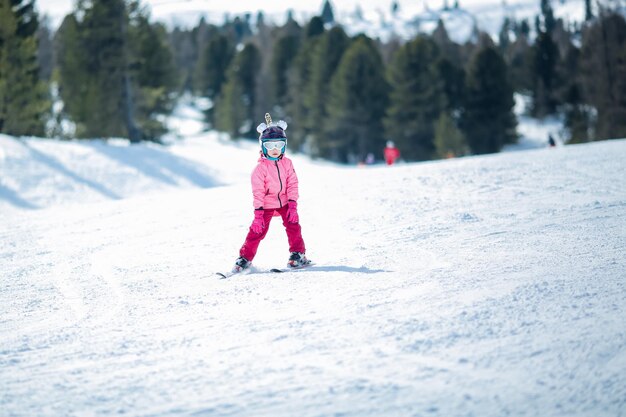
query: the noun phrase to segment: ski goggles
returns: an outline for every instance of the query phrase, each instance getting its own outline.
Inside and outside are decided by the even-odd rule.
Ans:
[[[281,149],[286,145],[286,141],[265,141],[267,142],[263,142],[263,147],[267,150],[277,149]]]

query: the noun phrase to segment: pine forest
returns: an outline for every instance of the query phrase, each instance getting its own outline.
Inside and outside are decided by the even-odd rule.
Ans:
[[[441,19],[435,30],[406,40],[396,36],[384,40],[351,33],[334,19],[332,5],[326,0],[319,15],[301,23],[289,15],[282,25],[269,24],[261,13],[226,17],[220,25],[201,20],[192,28],[170,27],[151,18],[149,8],[135,0],[80,0],[56,28],[46,18],[38,15],[35,0],[0,0],[0,134],[46,137],[62,140],[89,138],[126,138],[132,143],[144,141],[160,142],[168,127],[164,122],[183,95],[205,99],[205,127],[226,133],[235,140],[256,139],[256,127],[266,112],[289,123],[289,147],[312,156],[347,164],[365,160],[369,154],[378,154],[390,139],[402,150],[404,160],[413,161],[496,152],[518,140],[514,95],[521,94],[528,98],[528,114],[538,119],[556,114],[562,117],[566,144],[626,137],[626,20],[622,9],[585,1],[585,21],[574,24],[555,19],[550,0],[540,0],[540,12],[533,22],[505,19],[497,39],[479,30],[465,44],[452,41]]]

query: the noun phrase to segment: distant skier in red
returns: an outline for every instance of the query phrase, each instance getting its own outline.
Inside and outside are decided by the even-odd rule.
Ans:
[[[386,142],[386,146],[384,150],[384,157],[387,165],[393,165],[395,161],[399,158],[400,158],[400,154],[399,150],[395,146],[394,142],[390,140]]]

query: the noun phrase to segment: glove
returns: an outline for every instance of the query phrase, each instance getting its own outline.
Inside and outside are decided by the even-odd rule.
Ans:
[[[262,209],[257,209],[259,210],[255,210],[254,217],[254,219],[250,228],[253,232],[258,234],[262,233],[263,230],[265,226],[264,217],[264,210]]]
[[[288,207],[287,218],[288,222],[293,223],[298,223],[299,221],[299,217],[297,211],[297,202],[292,200],[291,199],[288,203]]]

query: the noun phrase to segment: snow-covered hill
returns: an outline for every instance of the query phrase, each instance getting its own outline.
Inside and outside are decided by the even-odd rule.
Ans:
[[[168,147],[98,142],[66,142],[0,137],[0,416],[356,416],[626,416],[626,164],[626,140],[396,166],[346,167],[294,157],[301,184],[300,213],[308,256],[318,263],[312,268],[278,275],[263,272],[287,262],[287,244],[281,224],[275,219],[254,263],[257,273],[219,281],[212,273],[231,267],[253,215],[248,175],[256,160],[256,144],[223,142],[214,134],[200,134]]]
[[[434,29],[439,19],[444,21],[452,39],[463,44],[472,34],[474,26],[496,37],[506,17],[518,20],[526,19],[532,24],[536,15],[540,13],[540,0],[458,0],[459,8],[454,8],[455,0],[417,1],[398,0],[398,12],[392,13],[393,0],[370,0],[366,2],[355,0],[331,1],[336,19],[351,34],[365,33],[374,38],[388,39],[392,35],[408,38],[422,32],[428,33]],[[264,12],[266,21],[281,25],[286,21],[288,9],[299,22],[304,23],[312,17],[321,13],[323,0],[300,0],[296,2],[270,2],[261,4],[252,0],[240,0],[223,3],[206,0],[143,0],[142,4],[146,6],[156,20],[162,21],[172,27],[192,27],[198,24],[201,17],[215,24],[222,24],[225,16],[233,17],[249,14],[254,21],[258,12]],[[556,17],[563,19],[566,23],[581,22],[584,18],[584,0],[560,0],[551,2]],[[72,0],[44,0],[37,3],[38,11],[51,17],[54,27],[59,25],[65,15],[72,11],[73,4]]]

